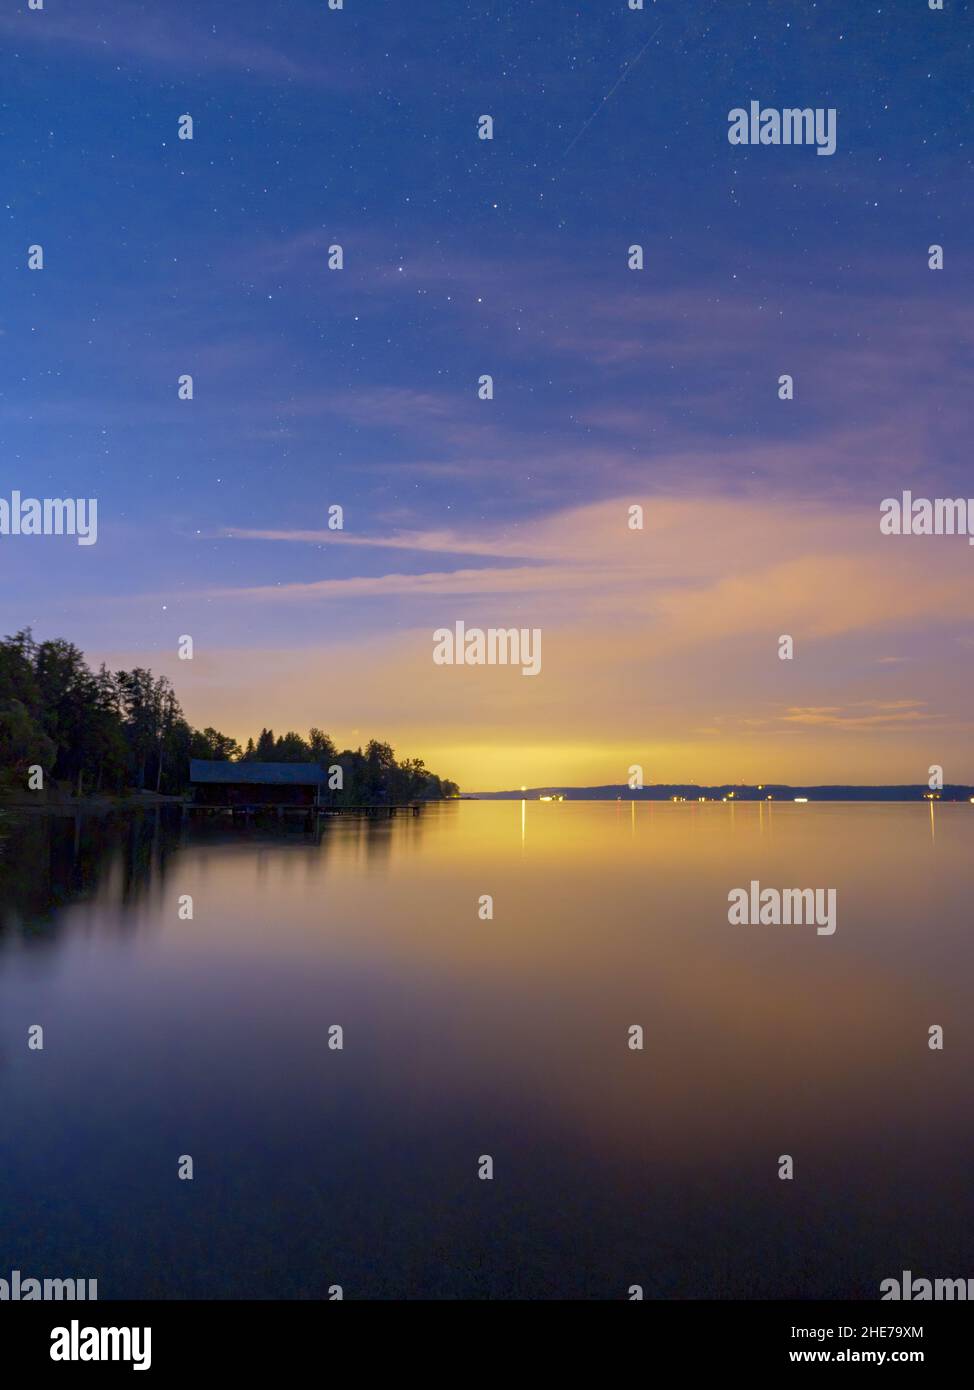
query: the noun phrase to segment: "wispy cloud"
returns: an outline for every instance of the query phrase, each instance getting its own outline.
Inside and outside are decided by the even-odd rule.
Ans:
[[[437,531],[394,527],[365,537],[268,527],[224,544],[285,547],[280,559],[320,568],[312,580],[219,585],[178,595],[178,630],[199,633],[200,662],[171,664],[188,709],[244,738],[261,722],[326,723],[335,736],[353,738],[346,730],[377,728],[473,787],[520,781],[619,781],[632,761],[643,764],[652,780],[917,781],[931,762],[950,763],[952,781],[972,778],[967,659],[924,666],[923,698],[917,697],[916,666],[898,663],[880,671],[876,663],[892,651],[921,660],[932,647],[957,653],[974,617],[968,549],[929,538],[883,538],[875,510],[718,498],[645,498],[645,530],[628,530],[628,508],[638,495],[562,510],[515,529],[489,524]],[[543,631],[543,671],[531,682],[505,668],[439,668],[431,662],[432,631],[459,618],[471,625],[536,626]],[[464,546],[480,566],[441,563],[413,574],[383,554],[448,557]],[[233,554],[231,572],[249,575],[268,555]],[[778,640],[784,632],[795,638],[794,661],[779,661]],[[247,633],[247,649],[225,652],[231,632]],[[116,599],[116,613],[148,604],[144,597]],[[265,655],[255,661],[256,633],[264,636]],[[283,634],[303,633],[300,652]]]
[[[646,624],[657,651],[720,642],[735,634],[796,632],[807,642],[859,631],[881,632],[923,623],[946,624],[969,618],[972,611],[967,550],[940,544],[903,545],[879,533],[878,510],[723,499],[642,498],[645,530],[632,532],[628,524],[632,496],[558,512],[516,528],[482,525],[461,531],[394,531],[367,536],[299,530],[226,531],[239,538],[320,544],[325,565],[330,543],[333,555],[382,550],[475,555],[491,562],[481,567],[323,577],[309,581],[206,591],[212,598],[289,603],[397,595],[401,597],[528,595],[551,622],[565,618],[567,594],[571,616],[612,614],[621,625]]]
[[[560,592],[588,588],[590,576],[582,570],[513,567],[506,569],[491,568],[415,574],[391,573],[379,576],[321,580],[312,582],[210,590],[206,593],[209,598],[281,603],[384,597],[451,597],[505,595],[522,596],[533,591]]]
[[[400,550],[419,553],[451,554],[514,559],[538,559],[537,546],[527,539],[508,539],[502,536],[475,538],[448,530],[424,532],[397,531],[386,535],[356,536],[346,531],[318,530],[246,529],[226,527],[217,534],[231,539],[310,544],[322,546]]]
[[[889,702],[870,701],[858,702],[850,706],[793,707],[780,717],[786,723],[841,729],[856,732],[879,728],[885,729],[915,727],[919,725],[932,725],[944,719],[943,714],[931,714],[926,707],[927,701],[905,700]]]
[[[137,0],[86,0],[83,6],[60,7],[52,3],[42,11],[28,11],[24,5],[15,10],[9,7],[0,15],[0,33],[15,41],[51,48],[65,47],[98,60],[123,63],[129,60],[154,68],[185,72],[222,70],[265,80],[323,82],[340,90],[352,84],[348,66],[309,56],[309,38],[306,25],[301,31],[304,42],[292,52],[269,44],[262,38],[247,33],[239,11],[232,26],[204,25],[190,6],[155,5],[148,10]]]

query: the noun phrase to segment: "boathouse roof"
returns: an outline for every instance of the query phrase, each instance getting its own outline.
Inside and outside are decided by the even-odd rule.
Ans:
[[[323,768],[313,763],[300,763],[212,760],[190,759],[190,781],[194,784],[320,785],[327,781],[327,775]]]

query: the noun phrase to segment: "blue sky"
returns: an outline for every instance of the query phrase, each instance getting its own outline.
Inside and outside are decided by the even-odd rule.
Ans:
[[[939,538],[917,576],[872,547],[879,501],[907,487],[930,496],[974,495],[970,472],[971,326],[970,8],[964,3],[713,3],[599,3],[346,0],[341,13],[316,0],[169,5],[131,0],[46,1],[43,12],[3,8],[5,193],[0,436],[7,492],[98,497],[99,544],[5,538],[0,553],[2,628],[69,636],[97,658],[142,660],[166,670],[181,632],[194,634],[211,674],[172,667],[190,713],[207,724],[252,719],[237,697],[247,660],[269,671],[257,695],[280,721],[300,722],[265,663],[268,652],[344,678],[334,715],[351,727],[365,678],[417,692],[401,728],[419,753],[450,719],[452,747],[491,752],[512,727],[525,747],[556,728],[541,780],[570,780],[555,750],[581,741],[592,721],[573,695],[595,633],[619,632],[603,706],[606,722],[642,738],[640,703],[613,702],[652,679],[652,634],[680,597],[695,592],[740,616],[755,613],[760,571],[745,595],[726,586],[786,534],[823,596],[819,623],[795,601],[818,654],[779,708],[832,709],[854,698],[923,708],[960,753],[967,730],[949,668],[970,671],[961,543]],[[461,616],[501,624],[546,622],[552,635],[543,695],[505,687],[500,725],[485,681],[426,724],[429,630]],[[738,762],[780,671],[752,679],[754,653],[717,650],[697,645],[692,688],[668,690],[653,718],[660,749],[695,742],[708,663],[736,672],[716,719],[735,721]],[[726,114],[754,98],[766,106],[836,107],[838,150],[730,146]],[[891,597],[903,620],[866,605],[844,651],[817,568],[840,556]],[[611,511],[636,501],[669,523],[665,542],[600,595],[600,576],[619,558]],[[649,591],[658,599],[635,665],[630,630]],[[346,533],[319,537],[333,502],[346,508]],[[945,271],[928,270],[927,245],[945,245]],[[777,399],[779,373],[795,375],[795,401]],[[27,270],[26,247],[44,244],[45,270]],[[195,400],[177,400],[177,377],[193,373]],[[645,246],[645,271],[627,269],[630,243]],[[345,270],[328,272],[327,247],[344,246]],[[480,114],[494,115],[494,141],[476,139]],[[477,399],[480,374],[495,377],[495,400]],[[176,138],[181,114],[194,116],[194,140]],[[930,590],[916,614],[897,593]],[[758,538],[735,552],[733,530]]]

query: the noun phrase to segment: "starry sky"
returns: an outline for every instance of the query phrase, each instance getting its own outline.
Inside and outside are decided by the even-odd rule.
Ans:
[[[932,762],[952,781],[972,780],[973,552],[962,537],[880,537],[879,502],[887,496],[972,497],[971,10],[963,0],[931,12],[925,0],[649,0],[636,12],[623,0],[348,0],[335,12],[323,0],[47,1],[1,0],[4,285],[0,313],[0,495],[97,497],[98,545],[80,548],[68,537],[0,537],[0,625],[75,640],[95,663],[144,664],[171,675],[190,721],[236,734],[321,725],[343,746],[380,735],[473,792],[521,784],[624,781],[633,762],[652,780],[925,781]],[[456,622],[543,630],[543,672],[433,666],[432,630]],[[837,108],[837,150],[729,145],[728,111],[750,103]],[[344,507],[345,531],[328,532],[328,506]],[[44,270],[27,269],[29,245],[44,245]],[[794,375],[795,400],[778,399],[780,374]],[[181,635],[194,637],[194,661],[176,659]],[[628,269],[630,244],[644,246],[645,269]],[[177,399],[181,374],[194,376],[194,400]],[[783,633],[794,636],[795,660],[777,659]],[[494,140],[477,139],[481,114],[494,117]],[[932,243],[944,245],[944,270],[927,267]],[[631,505],[644,507],[645,530],[628,530]],[[328,270],[328,246],[338,243],[346,266]],[[477,397],[482,374],[494,377],[494,400]],[[193,116],[193,141],[177,138],[181,115]]]

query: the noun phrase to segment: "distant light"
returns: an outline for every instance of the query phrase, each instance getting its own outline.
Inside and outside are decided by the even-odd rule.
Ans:
[[[526,786],[524,785],[523,784],[520,788],[521,792],[526,791]]]
[[[795,797],[794,801],[798,803],[807,803],[808,799],[807,797]]]

